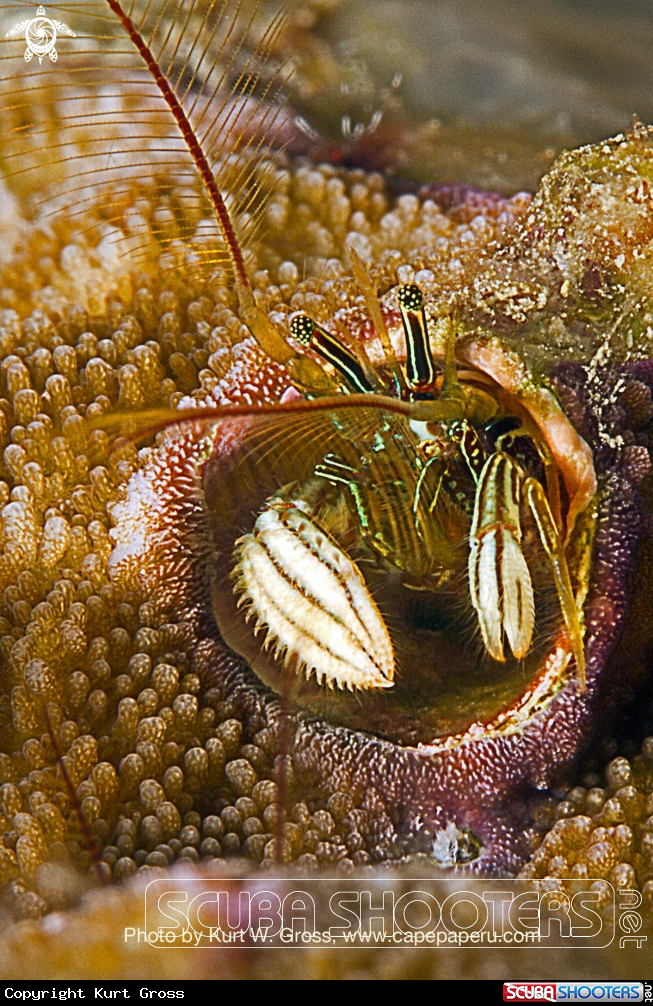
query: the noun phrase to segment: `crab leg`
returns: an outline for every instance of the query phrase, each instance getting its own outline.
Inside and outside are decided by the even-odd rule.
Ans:
[[[531,579],[521,548],[520,504],[522,477],[519,467],[508,455],[498,452],[489,457],[482,470],[478,483],[470,538],[469,575],[471,598],[478,615],[482,635],[487,650],[496,661],[504,661],[503,637],[504,631],[514,655],[518,659],[525,656],[530,647],[534,623],[534,603]]]
[[[540,538],[550,561],[560,605],[571,642],[572,650],[576,661],[577,673],[581,691],[585,689],[586,680],[585,669],[584,649],[577,609],[564,552],[550,507],[542,486],[535,478],[528,478],[524,484],[525,495],[538,527]]]

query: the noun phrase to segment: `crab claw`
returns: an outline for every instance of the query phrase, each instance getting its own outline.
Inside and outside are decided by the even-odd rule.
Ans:
[[[503,636],[504,631],[515,657],[519,659],[526,655],[530,647],[534,623],[534,600],[531,579],[521,548],[520,502],[522,477],[518,465],[507,455],[499,452],[490,456],[485,464],[478,483],[473,520],[470,537],[469,574],[471,599],[477,614],[486,649],[495,660],[504,662]]]
[[[462,358],[493,379],[504,392],[511,396],[513,403],[521,405],[536,424],[562,476],[569,500],[566,522],[565,542],[569,542],[577,516],[588,506],[598,489],[591,448],[575,429],[551,391],[535,383],[525,364],[514,351],[506,348],[498,337],[480,335],[462,338],[459,351]]]
[[[273,505],[258,517],[253,531],[236,542],[235,592],[241,595],[238,603],[249,605],[248,618],[256,618],[256,630],[267,628],[266,645],[273,645],[277,653],[285,652],[285,665],[298,671],[303,667],[308,678],[314,672],[318,683],[349,690],[391,688],[394,676],[394,655],[387,629],[359,570],[326,532],[296,505]]]

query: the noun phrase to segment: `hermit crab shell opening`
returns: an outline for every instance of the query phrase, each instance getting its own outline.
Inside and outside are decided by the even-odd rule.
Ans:
[[[392,483],[405,479],[402,498],[393,501],[389,482],[382,498],[384,512],[393,505],[404,507],[410,519],[416,475],[410,472],[418,456],[416,440],[404,420],[382,414],[362,419],[369,432],[361,432],[360,422],[338,413],[317,424],[285,422],[282,426],[253,420],[236,430],[235,421],[225,420],[215,433],[209,458],[202,464],[201,479],[215,561],[212,582],[213,611],[224,640],[247,660],[267,685],[334,721],[406,744],[426,743],[465,732],[472,723],[491,722],[516,706],[522,718],[546,703],[572,675],[570,638],[540,629],[540,638],[523,660],[493,661],[487,655],[470,611],[466,563],[470,518],[461,513],[460,537],[445,576],[411,568],[404,554],[403,568],[388,561],[385,569],[377,565],[354,523],[343,514],[341,497],[334,498],[329,481],[310,479],[326,454],[338,456],[341,472],[347,462],[358,466],[371,441],[383,445],[382,457],[392,452]],[[374,605],[385,617],[397,665],[393,688],[347,696],[323,685],[320,658],[314,655],[316,674],[305,676],[298,667],[285,672],[285,653],[278,654],[275,613],[255,615],[264,628],[258,634],[243,600],[243,538],[234,559],[234,545],[239,529],[254,528],[250,549],[266,545],[252,518],[271,495],[288,485],[297,487],[307,483],[312,510],[339,531],[343,562],[358,558]],[[525,541],[538,591],[538,617],[556,629],[556,594],[532,525]],[[282,553],[274,556],[275,575],[284,575],[290,602],[296,596],[296,608],[285,616],[296,622],[305,593],[289,552],[286,570]],[[587,544],[592,541],[591,520],[578,526],[583,543],[575,552],[578,567],[587,561]],[[387,482],[388,472],[377,463],[372,466],[372,478]],[[379,646],[387,628],[377,615],[375,639]],[[316,642],[324,648],[322,660],[326,668],[328,639],[326,634]],[[547,654],[559,652],[554,675]],[[324,578],[327,574],[326,553],[335,547],[324,541]],[[531,702],[521,711],[523,693],[528,691]],[[313,559],[319,574],[320,550],[314,549]],[[386,537],[390,540],[400,518],[396,517]],[[241,589],[234,593],[232,580],[238,577]],[[468,475],[470,502],[475,490]],[[581,603],[587,587],[579,584]],[[342,624],[343,614],[333,616]],[[381,685],[390,683],[379,675]]]

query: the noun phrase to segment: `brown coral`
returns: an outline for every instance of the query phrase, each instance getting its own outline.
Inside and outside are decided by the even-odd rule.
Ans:
[[[3,598],[0,648],[4,656],[0,867],[5,882],[18,877],[41,893],[36,898],[21,884],[13,885],[18,914],[31,914],[47,906],[50,862],[69,861],[102,877],[121,879],[144,867],[162,869],[180,855],[193,861],[243,853],[253,860],[300,857],[306,868],[343,861],[343,870],[367,863],[374,839],[365,810],[353,811],[346,793],[314,812],[300,801],[278,829],[279,809],[274,777],[275,737],[259,712],[244,722],[233,715],[232,706],[189,671],[189,655],[198,642],[191,625],[172,614],[169,598],[132,590],[108,578],[110,510],[131,475],[152,453],[128,447],[110,452],[106,433],[83,425],[110,412],[177,403],[183,395],[201,397],[230,381],[238,389],[239,358],[252,351],[223,272],[206,277],[194,264],[193,244],[172,243],[153,271],[107,271],[98,264],[98,245],[62,218],[48,236],[36,227],[3,271],[0,283],[0,343],[2,347],[0,417],[4,425],[0,575]],[[321,317],[352,305],[356,291],[339,256],[349,241],[378,263],[378,283],[393,283],[398,265],[413,272],[437,229],[442,262],[473,256],[470,241],[487,242],[523,208],[524,200],[487,203],[475,230],[440,211],[435,203],[405,196],[391,209],[380,176],[283,163],[275,165],[281,186],[267,213],[274,235],[260,251],[254,285],[258,304],[282,321],[287,312],[305,306]],[[134,191],[133,206],[147,226],[170,200]],[[297,258],[307,255],[312,275],[300,282],[298,267],[286,255],[291,246]],[[66,296],[73,278],[77,289],[86,276],[83,304]]]
[[[242,322],[226,271],[203,268],[209,209],[201,192],[175,179],[120,187],[110,205],[123,201],[122,233],[138,232],[140,272],[111,253],[116,234],[107,235],[94,211],[73,220],[61,213],[48,229],[26,223],[20,246],[0,276],[0,431],[4,437],[0,577],[4,603],[0,645],[7,669],[3,681],[2,838],[0,866],[15,895],[17,911],[30,914],[46,908],[50,861],[67,859],[100,877],[124,878],[139,869],[163,869],[177,857],[198,861],[243,853],[255,862],[298,859],[305,869],[335,863],[344,872],[392,853],[390,821],[373,793],[362,807],[354,807],[350,793],[336,792],[327,803],[300,800],[287,809],[277,783],[293,786],[266,703],[217,691],[196,673],[210,663],[195,620],[185,615],[173,581],[162,579],[155,516],[173,503],[158,497],[131,523],[127,559],[108,577],[110,515],[120,511],[125,483],[156,455],[152,448],[110,450],[107,433],[84,424],[116,411],[128,412],[193,399],[246,400],[254,393],[277,399],[289,384],[282,368],[273,369],[263,390],[242,385],[260,353]],[[580,165],[590,154],[580,151],[557,166],[534,205],[524,193],[508,199],[438,187],[390,201],[381,176],[274,158],[259,161],[254,173],[273,194],[265,212],[269,238],[248,256],[256,304],[282,329],[293,310],[307,311],[318,321],[345,319],[374,352],[374,339],[346,259],[349,245],[368,261],[378,290],[415,279],[426,293],[434,324],[440,302],[467,304],[467,324],[481,316],[523,326],[556,300],[548,295],[557,249],[525,240],[540,225],[550,241],[556,171],[568,178],[568,203],[586,202],[566,254],[574,283],[558,293],[576,312],[579,358],[588,360],[594,348],[581,315],[588,302],[613,289],[581,283],[583,228],[594,212]],[[557,831],[540,856],[546,869],[562,874],[577,868],[602,876],[629,866],[620,822],[606,820],[600,835],[586,836],[573,863]],[[639,131],[605,146],[612,195],[633,208],[638,191],[623,182],[630,166],[648,158],[648,134]],[[637,427],[650,417],[648,386],[634,378],[622,403]],[[630,443],[623,467],[637,483],[647,472],[644,446]],[[599,247],[606,270],[627,251],[621,231]],[[633,266],[632,280],[639,293],[643,277]],[[383,304],[390,321],[394,310],[391,296]],[[643,216],[635,207],[632,227]],[[300,281],[300,263],[310,274]]]
[[[642,744],[640,753],[630,760],[622,756],[613,759],[605,768],[605,785],[576,786],[569,790],[561,801],[544,810],[543,827],[547,827],[547,817],[551,813],[557,820],[541,841],[531,860],[520,873],[522,878],[606,879],[616,888],[640,888],[649,910],[653,904],[653,741],[650,736]],[[597,783],[600,779],[589,776],[587,783]]]

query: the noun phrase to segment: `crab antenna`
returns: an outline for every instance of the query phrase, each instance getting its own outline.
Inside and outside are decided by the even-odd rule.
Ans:
[[[400,395],[407,390],[403,374],[395,354],[382,314],[377,294],[377,290],[370,277],[365,264],[353,245],[348,245],[348,252],[349,259],[356,282],[363,293],[370,316],[381,344],[386,361],[395,381],[397,392]]]
[[[304,314],[299,314],[294,316],[290,324],[291,335],[304,346],[310,346],[340,373],[356,392],[369,393],[375,390],[358,359],[334,336],[326,330],[317,325],[310,317]]]
[[[425,390],[433,386],[435,379],[435,370],[430,348],[426,319],[423,304],[423,294],[416,284],[405,284],[399,287],[397,296],[407,343],[407,357],[406,366],[408,385],[415,390]]]
[[[133,22],[129,14],[124,10],[119,0],[107,0],[108,6],[119,19],[150,72],[177,123],[180,131],[196,166],[212,206],[229,254],[237,286],[251,292],[251,286],[238,240],[226,204],[216,182],[215,178],[190,122],[176,95],[161,70],[153,54]]]
[[[442,390],[443,393],[449,393],[452,389],[460,387],[457,370],[457,365],[455,355],[455,351],[456,329],[453,321],[449,318],[449,331],[446,343],[445,359]]]
[[[107,0],[108,6],[118,18],[147,66],[174,118],[191,155],[210,201],[226,247],[232,267],[240,310],[244,321],[265,353],[276,362],[292,366],[295,361],[295,353],[275,325],[256,305],[240,244],[227,206],[197,135],[180,101],[159,66],[155,57],[132,20],[130,13],[123,9],[122,0]],[[306,383],[320,386],[324,383],[317,371],[317,365],[312,361],[304,361],[299,372]]]

